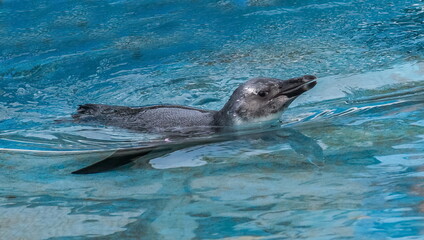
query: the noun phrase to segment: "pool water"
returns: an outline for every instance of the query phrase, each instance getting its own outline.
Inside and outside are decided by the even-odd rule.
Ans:
[[[424,0],[352,0],[342,1],[320,0],[266,0],[176,1],[120,0],[88,1],[0,0],[0,239],[7,239],[240,239],[421,239],[424,229]],[[115,149],[139,146],[141,142],[157,141],[161,137],[106,126],[82,125],[67,121],[80,103],[95,103],[133,106],[171,103],[207,109],[220,109],[238,85],[250,78],[260,76],[285,79],[312,73],[319,77],[317,86],[297,99],[283,115],[277,129],[251,137],[188,147],[152,160],[150,169],[136,164],[113,171],[90,175],[71,175],[72,171],[103,159]]]

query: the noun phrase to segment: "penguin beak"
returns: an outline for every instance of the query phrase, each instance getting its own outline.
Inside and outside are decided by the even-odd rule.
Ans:
[[[312,75],[306,75],[304,76],[290,79],[282,81],[281,82],[279,86],[280,92],[274,97],[277,97],[283,95],[287,96],[289,98],[295,98],[302,94],[303,93],[311,89],[317,84],[316,79],[316,77]]]

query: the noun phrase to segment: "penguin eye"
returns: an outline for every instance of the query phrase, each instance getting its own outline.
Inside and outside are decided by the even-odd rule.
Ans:
[[[256,94],[259,95],[260,97],[264,97],[268,94],[267,93],[266,91],[260,91]]]

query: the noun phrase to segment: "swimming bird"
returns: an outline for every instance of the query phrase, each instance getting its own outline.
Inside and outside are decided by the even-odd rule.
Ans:
[[[184,137],[208,135],[230,128],[242,127],[250,124],[278,119],[282,113],[296,98],[316,85],[315,76],[305,74],[305,76],[283,80],[272,78],[254,78],[240,85],[233,93],[225,105],[219,110],[207,110],[177,105],[159,105],[140,107],[133,107],[96,104],[88,104],[80,105],[73,117],[76,122],[85,123],[95,123],[151,133],[159,133],[167,135]],[[90,166],[79,170],[72,173],[90,173],[106,171],[130,162],[134,159],[158,149],[172,150],[182,147],[163,148],[156,146],[135,150],[120,150],[106,159]]]
[[[285,80],[281,80],[273,78],[254,78],[240,85],[233,93],[222,109],[218,111],[201,109],[177,105],[158,105],[142,107],[136,107],[118,106],[98,104],[88,104],[80,105],[76,114],[72,115],[75,121],[89,123],[96,123],[141,131],[161,133],[166,132],[180,131],[185,128],[195,131],[219,129],[220,127],[231,126],[240,126],[245,124],[265,121],[275,119],[280,117],[282,112],[288,107],[290,103],[300,95],[316,85],[315,81],[316,77],[311,75],[306,75],[301,77]]]

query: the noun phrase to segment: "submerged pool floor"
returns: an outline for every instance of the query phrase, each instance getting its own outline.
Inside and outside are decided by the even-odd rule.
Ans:
[[[0,239],[7,239],[301,239],[420,239],[424,228],[424,45],[424,3],[420,1],[339,1],[322,0],[300,1],[125,1],[5,1],[0,1]],[[254,136],[189,147],[152,160],[150,169],[140,161],[112,172],[89,175],[71,175],[72,171],[102,159],[115,149],[140,146],[140,142],[164,140],[157,136],[110,127],[77,124],[67,121],[79,104],[94,103],[133,106],[170,103],[208,109],[220,109],[238,85],[250,78],[260,76],[285,79],[311,73],[319,77],[317,86],[297,99],[282,116],[280,126],[276,130]]]

